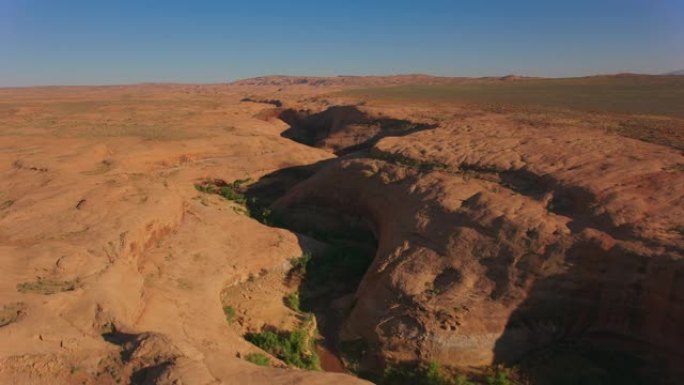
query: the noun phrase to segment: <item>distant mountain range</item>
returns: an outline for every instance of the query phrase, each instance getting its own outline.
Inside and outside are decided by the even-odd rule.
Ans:
[[[667,73],[664,75],[677,75],[684,76],[684,69],[680,70]]]

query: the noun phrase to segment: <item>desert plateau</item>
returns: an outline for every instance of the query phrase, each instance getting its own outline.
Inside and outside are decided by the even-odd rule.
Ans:
[[[398,0],[296,1],[144,0],[0,0],[0,385],[684,385],[684,1],[680,0]]]
[[[0,384],[183,384],[187,385],[250,384],[680,384],[684,369],[684,76],[625,75],[558,79],[516,77],[460,78],[424,76],[261,77],[221,84],[144,84],[111,86],[0,88]]]

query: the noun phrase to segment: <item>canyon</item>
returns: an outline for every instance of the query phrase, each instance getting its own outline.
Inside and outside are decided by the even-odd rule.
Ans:
[[[684,155],[684,121],[678,110],[663,103],[638,114],[600,108],[566,107],[445,97],[452,87],[530,87],[544,80],[513,77],[477,79],[412,76],[387,77],[267,77],[214,85],[150,84],[122,86],[0,89],[0,320],[0,383],[64,384],[319,384],[392,383],[382,375],[403,364],[417,370],[433,363],[446,373],[481,381],[504,367],[520,383],[676,384],[684,374]],[[299,332],[309,342],[300,358],[258,346],[267,331],[287,339]],[[636,84],[663,84],[663,77],[635,79]],[[323,371],[294,369],[294,358]],[[577,80],[578,84],[612,81],[601,77]],[[263,356],[267,367],[252,363]]]

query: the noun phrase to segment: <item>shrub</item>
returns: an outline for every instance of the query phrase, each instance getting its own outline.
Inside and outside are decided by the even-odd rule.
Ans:
[[[227,199],[243,205],[246,201],[244,195],[236,191],[232,186],[228,185],[229,186],[223,186],[218,190],[218,194]]]
[[[230,183],[226,183],[222,181],[211,182],[207,181],[194,185],[197,190],[204,193],[217,194],[228,200],[236,203],[242,206],[238,211],[249,216],[268,226],[277,226],[279,223],[278,218],[274,215],[267,202],[254,197],[248,198],[246,194],[247,189],[244,185],[252,181],[249,179],[238,179]]]
[[[281,336],[274,332],[270,331],[264,331],[259,333],[248,333],[245,335],[245,339],[253,344],[266,351],[270,352],[274,352],[280,349],[282,343]]]
[[[195,189],[200,192],[207,193],[211,193],[210,185],[195,184]]]
[[[451,381],[441,373],[441,368],[436,362],[430,362],[427,367],[408,364],[401,364],[388,367],[383,374],[380,384],[385,385],[407,384],[416,385],[451,385]]]
[[[513,385],[513,382],[508,378],[508,374],[505,371],[501,370],[497,370],[495,374],[493,375],[488,376],[485,380],[487,385]]]
[[[426,384],[433,385],[450,385],[451,383],[450,379],[441,372],[441,369],[439,364],[433,361],[430,361],[425,371],[425,380]]]
[[[284,298],[284,302],[287,307],[295,311],[299,312],[300,310],[300,301],[299,294],[297,293],[292,293],[290,294]]]
[[[243,185],[250,182],[250,179],[239,179],[229,184],[225,184],[224,182],[204,182],[199,184],[195,184],[195,188],[200,192],[207,193],[214,193],[220,195],[226,199],[233,201],[239,204],[246,204],[247,200],[242,191],[243,189]],[[220,184],[218,187],[216,183]]]
[[[402,385],[406,384],[415,385],[476,385],[476,383],[471,381],[464,375],[460,375],[456,377],[445,373],[438,363],[434,362],[430,362],[426,365],[416,364],[398,364],[387,368],[378,382],[380,385]],[[503,383],[506,385],[513,385],[510,383]]]
[[[223,310],[227,321],[232,324],[236,319],[236,313],[235,309],[232,306],[228,305],[223,307]]]
[[[319,368],[319,360],[313,348],[311,339],[303,329],[297,329],[291,332],[275,332],[267,330],[259,333],[246,333],[245,339],[262,349],[272,354],[289,365],[311,370],[315,370]]]
[[[243,185],[247,184],[251,182],[251,179],[249,178],[246,178],[242,179],[237,179],[230,184],[236,189],[240,188]]]
[[[62,281],[46,278],[38,278],[37,281],[20,283],[16,285],[17,292],[26,293],[34,293],[38,294],[49,295],[67,291],[72,291],[77,289],[80,285],[80,280],[77,278],[73,280]]]
[[[419,384],[417,377],[418,377],[417,373],[414,368],[410,368],[401,364],[396,366],[391,366],[385,369],[379,382],[380,385],[410,384]]]
[[[248,215],[253,218],[262,223],[268,226],[275,226],[277,221],[276,221],[270,208],[262,202],[255,198],[251,198],[247,201],[245,201],[248,209]]]
[[[302,274],[306,273],[307,264],[308,265],[312,258],[312,254],[307,252],[298,257],[291,259],[290,262],[292,269],[292,271],[298,273]]]
[[[251,353],[247,355],[246,354],[245,360],[254,364],[261,366],[270,366],[270,359],[266,356],[264,354],[258,353]]]

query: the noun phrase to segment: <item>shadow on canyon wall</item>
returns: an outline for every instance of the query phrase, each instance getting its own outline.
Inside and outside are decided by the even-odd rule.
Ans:
[[[384,117],[374,117],[354,106],[349,105],[345,106],[333,106],[321,112],[315,113],[287,109],[278,114],[280,119],[291,126],[280,135],[294,141],[311,146],[329,149],[339,156],[370,148],[383,138],[391,136],[403,136],[437,127],[436,124],[419,123],[407,120]]]
[[[623,384],[680,384],[684,373],[684,358],[682,345],[684,341],[684,278],[684,262],[672,256],[647,256],[635,254],[617,246],[606,251],[594,243],[577,244],[567,252],[567,261],[572,265],[565,273],[536,280],[527,297],[510,316],[504,332],[497,341],[494,352],[496,363],[518,366],[529,375],[533,384],[595,384],[600,385]]]
[[[631,251],[619,245],[607,249],[598,242],[591,239],[574,243],[565,253],[566,270],[560,274],[538,278],[529,290],[525,299],[512,313],[494,348],[495,363],[519,367],[529,377],[532,384],[577,385],[647,384],[664,385],[681,383],[684,373],[684,266],[680,250],[648,250],[646,245]],[[287,208],[288,213],[272,212],[272,204],[303,181],[337,160],[332,159],[305,166],[285,168],[265,176],[249,187],[246,195],[250,211],[269,213],[261,222],[291,230],[298,234],[302,249],[334,259],[344,260],[346,253],[355,256],[348,260],[353,277],[346,276],[339,265],[323,263],[313,267],[324,279],[303,280],[300,290],[310,296],[304,299],[304,306],[322,319],[322,334],[331,342],[326,346],[334,352],[339,325],[344,319],[333,308],[343,308],[354,304],[343,304],[355,290],[376,251],[378,241],[369,218],[363,218],[364,210],[350,206],[332,208],[325,202],[310,201]],[[382,138],[389,136],[401,136],[434,127],[395,119],[374,119],[353,106],[339,106],[313,115],[286,109],[279,117],[291,125],[282,135],[304,144],[331,149],[338,155],[362,156],[361,150],[370,148]],[[342,132],[340,141],[324,142]],[[574,232],[600,224],[592,221]],[[327,287],[321,293],[320,285]],[[567,206],[558,204],[559,210]]]

